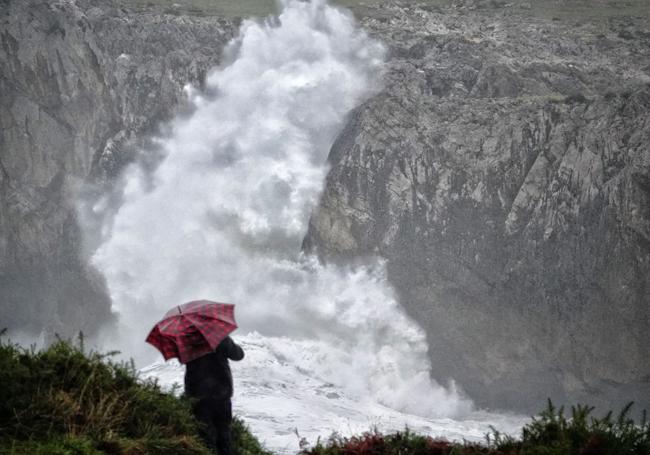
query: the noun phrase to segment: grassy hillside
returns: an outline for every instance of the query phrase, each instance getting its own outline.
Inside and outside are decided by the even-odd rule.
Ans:
[[[210,453],[197,436],[197,423],[191,414],[189,401],[164,392],[154,381],[140,381],[132,364],[116,363],[110,360],[111,355],[84,351],[82,344],[78,347],[61,340],[44,351],[37,352],[6,343],[0,344],[0,454],[33,454],[37,455],[98,454],[134,455],[140,454],[199,455]],[[233,429],[234,445],[239,455],[269,455],[240,420],[236,420]]]
[[[139,380],[134,365],[110,361],[110,355],[84,351],[82,342],[79,347],[61,340],[44,351],[27,350],[14,345],[0,342],[0,455],[93,455],[104,454],[127,455],[153,454],[176,455],[204,455],[209,453],[197,436],[197,424],[190,412],[191,402],[169,393],[164,393],[155,382]],[[650,425],[644,413],[640,423],[630,418],[630,405],[616,416],[610,414],[600,418],[590,417],[592,408],[580,406],[573,408],[568,418],[562,409],[556,409],[549,403],[548,408],[524,428],[520,439],[503,436],[495,429],[487,438],[485,444],[460,444],[415,434],[408,431],[387,435],[371,432],[352,438],[333,436],[327,441],[317,441],[312,447],[306,440],[301,443],[301,455],[632,455],[650,455]],[[235,455],[270,455],[240,420],[236,419],[233,428]]]

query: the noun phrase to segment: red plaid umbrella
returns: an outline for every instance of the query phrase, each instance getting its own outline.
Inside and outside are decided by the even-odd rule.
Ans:
[[[213,351],[237,326],[234,317],[234,305],[214,302],[206,300],[199,300],[186,303],[176,307],[166,313],[165,317],[153,327],[146,340],[160,351],[166,360],[175,357],[183,364]]]

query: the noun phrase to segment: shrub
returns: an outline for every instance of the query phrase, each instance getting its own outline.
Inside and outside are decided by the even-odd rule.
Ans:
[[[457,443],[414,434],[408,431],[385,435],[376,431],[349,438],[343,438],[335,434],[324,443],[318,440],[314,447],[310,447],[304,442],[301,455],[516,455],[650,455],[650,425],[644,413],[640,423],[636,423],[629,416],[632,404],[625,407],[615,419],[611,412],[601,419],[590,416],[594,408],[579,405],[572,408],[570,418],[565,417],[563,408],[556,409],[550,401],[547,408],[523,428],[521,438],[517,439],[501,433],[493,427],[486,437],[486,444]]]
[[[571,417],[567,418],[564,414],[564,408],[556,409],[549,399],[547,409],[540,413],[539,418],[534,418],[532,422],[525,426],[522,432],[522,453],[534,455],[539,454],[594,455],[598,454],[625,455],[650,455],[650,424],[647,420],[645,410],[639,425],[629,415],[633,403],[629,403],[614,419],[612,411],[602,418],[592,417],[593,407],[579,405],[571,408]]]
[[[82,454],[86,455],[102,453],[132,455],[140,454],[199,455],[209,453],[197,434],[198,424],[192,415],[189,401],[164,392],[154,380],[139,380],[134,363],[114,362],[109,358],[115,353],[84,352],[82,338],[78,347],[67,341],[60,340],[41,352],[7,343],[0,343],[0,454]],[[242,455],[268,455],[240,420],[235,420],[233,431],[235,449]]]

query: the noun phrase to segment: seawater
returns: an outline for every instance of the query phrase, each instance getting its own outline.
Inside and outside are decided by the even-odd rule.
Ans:
[[[204,90],[186,87],[191,112],[170,122],[169,135],[157,139],[162,158],[154,168],[132,164],[121,177],[121,207],[107,218],[100,245],[91,260],[105,276],[119,322],[117,330],[104,335],[107,349],[119,349],[143,366],[160,358],[158,352],[143,342],[149,330],[170,307],[189,300],[206,299],[235,303],[240,328],[233,336],[255,333],[267,341],[281,338],[293,356],[291,364],[338,391],[357,403],[367,403],[424,418],[465,418],[475,412],[471,401],[456,390],[452,382],[443,386],[431,380],[426,340],[422,329],[404,314],[385,278],[384,265],[379,261],[355,268],[323,265],[300,250],[311,211],[315,209],[328,170],[325,158],[349,111],[379,88],[386,49],[359,29],[350,13],[318,1],[284,0],[280,16],[242,22],[238,36],[226,47],[224,64],[210,72]],[[94,209],[100,213],[108,205],[99,200]],[[292,410],[291,395],[286,393],[284,406]]]

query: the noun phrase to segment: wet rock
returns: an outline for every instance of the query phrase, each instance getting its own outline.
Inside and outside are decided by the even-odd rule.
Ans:
[[[94,0],[60,1],[30,0],[4,1],[0,14],[0,306],[3,314],[0,327],[35,332],[47,327],[47,332],[68,336],[80,330],[91,332],[110,317],[110,301],[102,279],[88,264],[88,251],[84,251],[75,204],[82,183],[110,184],[125,164],[133,159],[135,141],[155,129],[159,121],[170,116],[184,97],[182,89],[186,83],[200,84],[207,70],[219,62],[223,45],[235,32],[233,22],[217,18],[185,17],[125,10],[113,2]]]
[[[504,13],[490,2],[464,1],[449,9],[435,10],[393,4],[391,23],[366,17],[363,24],[390,48],[410,50],[391,53],[383,91],[357,109],[331,151],[331,171],[319,206],[312,218],[304,245],[329,261],[376,254],[386,257],[389,276],[407,310],[426,329],[435,379],[454,378],[479,405],[536,412],[548,396],[561,403],[583,401],[614,408],[634,399],[646,407],[650,396],[648,342],[650,317],[650,79],[647,72],[650,56],[647,39],[634,31],[648,29],[648,17],[625,19],[625,35],[602,34],[602,24],[555,21]]]

